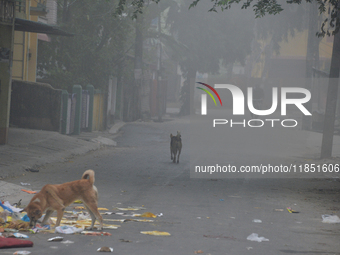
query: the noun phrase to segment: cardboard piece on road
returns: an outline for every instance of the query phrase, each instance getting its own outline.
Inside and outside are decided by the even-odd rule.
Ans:
[[[149,235],[162,236],[170,236],[171,234],[167,232],[155,231],[141,231],[140,233]]]

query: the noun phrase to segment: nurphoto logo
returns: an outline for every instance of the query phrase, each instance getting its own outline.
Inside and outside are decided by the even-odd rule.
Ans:
[[[216,95],[220,102],[221,107],[222,105],[221,98],[215,89],[228,89],[231,93],[233,100],[233,115],[245,115],[245,101],[246,99],[248,109],[252,116],[268,116],[272,114],[277,110],[279,95],[277,86],[272,88],[272,103],[269,109],[260,109],[254,105],[255,100],[253,94],[253,88],[248,86],[246,98],[242,90],[237,86],[230,84],[215,84],[214,88],[208,84],[196,82],[208,88]],[[294,87],[280,87],[280,116],[287,116],[287,105],[295,105],[305,116],[312,115],[303,104],[307,103],[311,99],[311,95],[310,91],[304,88]],[[294,119],[268,119],[270,118],[263,119],[257,118],[259,119],[251,119],[247,121],[245,120],[236,122],[231,119],[213,119],[213,128],[217,125],[225,125],[229,123],[231,127],[238,125],[253,127],[261,127],[268,123],[273,128],[278,121],[283,127],[295,127],[299,123]],[[216,106],[217,105],[216,100],[209,90],[202,88],[196,87],[206,92],[207,94],[201,94],[201,115],[207,115],[207,95],[208,94],[213,100]],[[298,98],[289,98],[288,94],[300,94],[304,97]]]

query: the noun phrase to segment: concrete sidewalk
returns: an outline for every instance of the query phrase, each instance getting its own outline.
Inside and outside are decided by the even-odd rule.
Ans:
[[[84,154],[92,150],[96,150],[104,146],[115,146],[116,142],[112,139],[116,137],[119,130],[124,124],[124,122],[118,122],[109,129],[111,130],[100,132],[83,132],[79,135],[63,135],[57,132],[30,129],[10,128],[9,130],[8,145],[0,145],[0,180],[9,177],[20,175],[26,171],[33,170],[37,170],[41,166],[45,164],[65,161],[69,157],[71,156]]]

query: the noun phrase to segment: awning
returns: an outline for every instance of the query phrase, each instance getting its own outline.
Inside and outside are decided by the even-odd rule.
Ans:
[[[74,34],[69,33],[58,28],[57,27],[42,23],[28,20],[25,19],[15,18],[15,30],[17,31],[21,31],[37,33],[43,33],[53,35],[72,36],[74,36]]]

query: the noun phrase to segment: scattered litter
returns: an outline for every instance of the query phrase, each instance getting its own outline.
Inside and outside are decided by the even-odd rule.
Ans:
[[[18,209],[21,205],[21,203],[22,199],[21,199],[16,203],[12,204],[12,205],[17,207]]]
[[[92,225],[92,221],[90,220],[86,220],[82,221],[77,221],[75,226],[79,228],[79,226],[82,230],[83,229],[87,227],[90,227]],[[121,226],[119,225],[115,225],[103,224],[103,229],[116,229]],[[100,226],[101,225],[98,224],[94,225],[94,228],[100,228]]]
[[[297,211],[292,210],[290,207],[287,207],[288,212],[291,213],[300,213]]]
[[[196,254],[202,254],[204,252],[202,250],[198,250],[193,252]]]
[[[136,222],[154,222],[154,220],[142,219],[124,219],[123,222],[127,222],[131,221]]]
[[[262,223],[262,220],[256,219],[255,219],[251,222],[258,223]]]
[[[29,228],[29,222],[17,221],[12,221],[8,224],[7,228],[9,229],[18,230],[28,230]]]
[[[17,251],[12,254],[14,255],[27,255],[31,253],[30,251]]]
[[[224,199],[220,199],[220,201],[224,201]]]
[[[21,219],[21,220],[26,222],[30,222],[30,219],[26,213]]]
[[[102,210],[108,211],[110,209],[104,208],[98,208],[99,211]]]
[[[121,242],[132,243],[132,241],[124,239],[119,239]]]
[[[284,209],[275,209],[275,211],[284,211]]]
[[[197,217],[197,219],[201,219],[201,217]]]
[[[48,239],[48,242],[52,242],[53,240],[53,242],[62,241],[63,239],[64,238],[60,236],[56,236],[58,237],[55,237]]]
[[[340,223],[340,218],[336,215],[322,215],[323,221],[321,222],[326,223]]]
[[[33,191],[22,189],[21,190],[21,191],[31,194],[36,194],[37,192],[38,191]]]
[[[74,227],[70,226],[59,226],[55,228],[55,232],[57,233],[68,234],[70,234],[78,233],[84,230],[81,228]]]
[[[50,246],[51,249],[58,249],[58,247],[56,246]]]
[[[232,219],[237,219],[234,217],[229,217]]]
[[[247,247],[246,246],[247,250],[250,250],[254,248],[252,247]]]
[[[13,212],[12,209],[6,206],[0,202],[0,208],[1,206],[3,210],[1,211],[6,210],[11,213]]]
[[[66,244],[72,244],[75,242],[73,241],[67,240],[65,241],[61,241],[61,243]]]
[[[116,213],[110,212],[105,212],[100,214],[105,215],[109,215],[114,214]]]
[[[8,209],[6,210],[10,209],[12,213],[13,212],[17,212],[17,213],[22,211],[22,209],[12,206],[8,201],[6,201],[3,203],[3,207],[4,206]]]
[[[103,224],[103,229],[116,229],[121,226],[119,225],[113,225]]]
[[[241,198],[241,196],[236,196],[230,195],[227,197],[237,198]]]
[[[18,238],[22,238],[27,239],[29,238],[29,236],[19,233],[14,233],[14,235],[13,233],[14,237]]]
[[[78,210],[85,210],[85,207],[83,206],[77,206],[73,209]]]
[[[77,200],[72,203],[81,204],[83,203],[81,200]]]
[[[19,183],[23,186],[27,186],[32,184],[29,183],[25,183],[21,182]]]
[[[76,224],[77,222],[76,220],[72,220],[62,219],[61,222],[61,224],[65,224],[70,225]],[[52,217],[51,216],[50,221],[54,226],[56,223],[56,219],[55,217]]]
[[[156,215],[150,212],[146,212],[142,214],[141,213],[140,217],[155,218],[158,217]]]
[[[129,207],[125,208],[117,208],[117,209],[122,211],[133,210],[133,211],[136,210],[145,210],[145,208],[141,207]]]
[[[141,231],[140,233],[149,235],[162,236],[170,236],[171,234],[167,232],[155,231]]]
[[[87,231],[82,231],[81,234],[95,236],[111,236],[112,234],[107,232],[103,232]]]
[[[50,226],[51,225],[47,225],[41,226],[41,225],[37,223],[35,228],[29,229],[30,232],[35,234],[36,233],[40,231],[47,231],[51,229]]]
[[[77,220],[78,221],[83,220],[87,220],[91,219],[91,217],[89,213],[82,213],[78,215]]]
[[[5,228],[4,231],[5,232],[18,232],[18,230],[9,228]]]
[[[264,237],[259,237],[257,233],[253,233],[247,237],[247,240],[260,242],[265,241],[269,241],[269,239],[267,239]]]
[[[124,219],[103,219],[104,221],[108,221],[119,222],[123,222],[126,220]]]
[[[157,213],[157,217],[162,217],[163,215],[163,213],[159,213],[158,215]]]
[[[12,220],[10,216],[7,217],[7,222],[10,222],[4,226],[5,228],[5,230],[3,231],[10,232],[18,232],[18,230],[28,230],[29,228],[29,224],[30,223],[17,220]]]
[[[113,252],[113,248],[109,247],[100,247],[102,248],[98,248],[97,251],[100,252]]]

